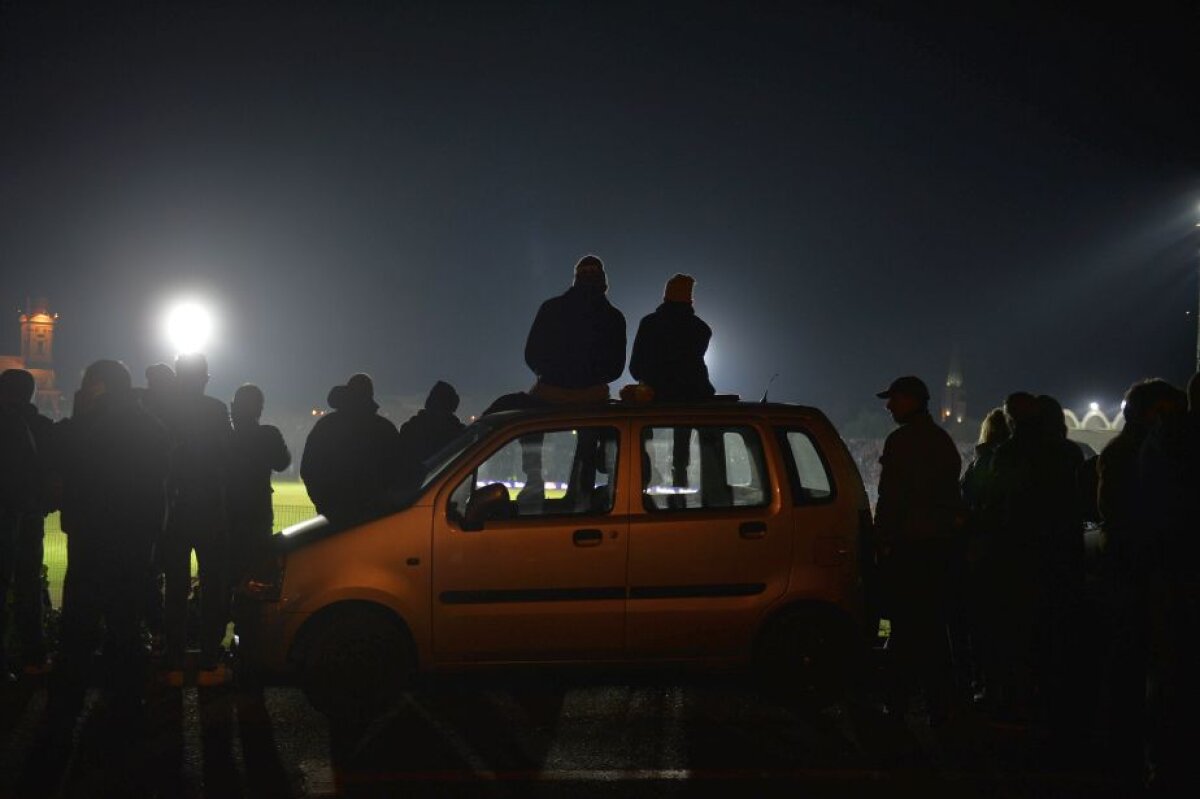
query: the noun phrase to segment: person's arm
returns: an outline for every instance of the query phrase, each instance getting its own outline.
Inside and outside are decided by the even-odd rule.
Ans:
[[[326,450],[326,437],[324,427],[328,417],[323,417],[317,421],[306,440],[301,459],[300,474],[308,495],[319,513],[325,513],[328,497],[324,490],[329,456]]]
[[[903,504],[905,500],[902,484],[902,464],[898,463],[898,448],[894,433],[886,439],[883,452],[879,461],[881,466],[876,507],[875,520],[876,541],[882,547],[890,546],[898,534],[904,515]]]
[[[270,450],[270,468],[276,472],[282,472],[291,465],[292,456],[281,433],[276,426],[264,426],[268,431]]]
[[[619,310],[612,308],[607,323],[607,328],[601,342],[596,365],[601,381],[607,384],[619,379],[625,368],[625,360],[627,347],[626,320]]]
[[[525,348],[525,361],[528,366],[539,378],[550,371],[552,358],[550,345],[555,336],[549,317],[547,309],[547,303],[543,303],[539,308],[529,332]]]
[[[646,340],[650,337],[649,324],[649,317],[644,317],[641,321],[635,338],[629,363],[629,371],[634,380],[641,382],[648,382],[649,366],[649,353],[650,343]]]

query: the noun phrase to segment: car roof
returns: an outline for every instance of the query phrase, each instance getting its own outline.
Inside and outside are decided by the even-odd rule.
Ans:
[[[516,410],[498,411],[483,416],[479,419],[495,426],[504,426],[520,422],[555,418],[582,419],[663,417],[675,414],[690,418],[697,416],[744,416],[748,417],[785,416],[820,419],[827,421],[825,414],[815,407],[796,404],[775,402],[748,402],[735,399],[715,399],[707,401],[673,403],[667,402],[634,403],[615,400],[603,404],[555,405]]]

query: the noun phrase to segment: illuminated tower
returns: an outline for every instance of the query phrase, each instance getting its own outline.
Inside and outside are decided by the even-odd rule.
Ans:
[[[961,367],[959,350],[956,345],[952,351],[949,367],[944,389],[940,420],[945,425],[959,425],[963,423],[966,417],[966,409],[964,381]]]
[[[21,355],[25,368],[34,375],[36,386],[35,402],[41,411],[55,417],[60,415],[61,392],[56,388],[53,361],[53,346],[54,328],[59,316],[50,312],[47,301],[42,297],[32,302],[27,302],[27,309],[21,312],[19,317],[21,332]]]

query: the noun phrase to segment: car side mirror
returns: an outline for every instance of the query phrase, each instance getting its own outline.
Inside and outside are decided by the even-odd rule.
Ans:
[[[483,530],[486,521],[501,518],[506,518],[509,514],[509,505],[511,501],[507,487],[501,483],[492,483],[476,490],[471,496],[466,504],[460,526],[464,531],[475,532]]]

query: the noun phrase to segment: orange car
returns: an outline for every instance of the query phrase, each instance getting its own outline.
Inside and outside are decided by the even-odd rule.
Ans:
[[[399,693],[416,672],[457,670],[507,664],[682,662],[709,664],[749,663],[757,654],[779,665],[799,685],[821,687],[838,680],[859,636],[860,586],[857,551],[870,514],[859,472],[834,428],[818,409],[791,405],[711,402],[691,405],[627,405],[518,411],[487,415],[426,465],[425,477],[383,517],[337,526],[319,516],[275,536],[276,554],[239,587],[239,625],[243,665],[260,672],[297,672],[313,704],[326,711],[376,707]]]

